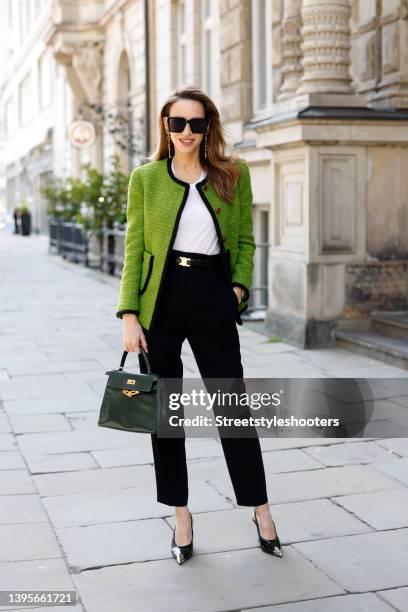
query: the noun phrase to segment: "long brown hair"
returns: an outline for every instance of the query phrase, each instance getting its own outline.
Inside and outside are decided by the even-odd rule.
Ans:
[[[168,157],[168,142],[164,124],[163,117],[169,116],[172,104],[181,99],[189,99],[201,102],[204,108],[205,116],[210,120],[207,138],[207,158],[204,157],[204,137],[200,145],[200,164],[207,173],[208,181],[213,187],[219,197],[227,201],[232,201],[234,197],[234,191],[240,175],[240,170],[236,162],[243,159],[236,156],[225,154],[226,143],[223,135],[223,131],[218,110],[213,101],[201,90],[193,86],[186,86],[175,90],[164,103],[159,114],[159,122],[160,138],[158,146],[152,155],[147,158],[151,161],[156,161]],[[174,146],[171,141],[172,153],[174,155]]]

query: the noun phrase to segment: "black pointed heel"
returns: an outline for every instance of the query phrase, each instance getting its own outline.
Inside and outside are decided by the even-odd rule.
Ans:
[[[283,553],[282,553],[280,541],[276,530],[276,526],[273,520],[273,523],[275,528],[276,534],[276,538],[272,539],[266,539],[261,536],[259,526],[256,515],[255,509],[253,509],[252,519],[256,526],[258,534],[259,543],[262,550],[267,553],[278,557],[282,557]]]
[[[177,545],[175,541],[175,527],[173,530],[171,545],[171,552],[173,557],[178,564],[181,565],[193,556],[193,518],[190,512],[191,522],[192,539],[189,544],[181,546]]]

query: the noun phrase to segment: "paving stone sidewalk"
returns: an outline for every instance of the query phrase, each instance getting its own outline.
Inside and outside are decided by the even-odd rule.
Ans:
[[[0,237],[0,590],[76,590],[79,598],[74,612],[204,612],[249,610],[283,612],[371,612],[408,611],[408,439],[398,437],[383,439],[339,439],[295,438],[261,439],[270,501],[284,550],[283,559],[268,556],[259,549],[249,508],[236,506],[219,439],[187,439],[190,503],[194,518],[196,555],[186,566],[178,567],[169,552],[173,516],[170,507],[157,503],[150,437],[97,427],[99,408],[106,381],[105,370],[118,366],[122,350],[122,322],[114,316],[119,281],[49,254],[46,236],[12,236],[3,232]],[[244,326],[239,328],[245,377],[334,377],[407,378],[408,372],[338,349],[303,351],[283,343],[268,343],[267,337]],[[186,377],[199,375],[187,342],[182,352]],[[397,393],[381,399],[405,410]],[[130,364],[137,365],[134,354],[128,356]]]

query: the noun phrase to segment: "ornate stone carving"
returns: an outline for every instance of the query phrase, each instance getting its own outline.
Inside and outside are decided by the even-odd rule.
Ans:
[[[103,50],[102,43],[98,42],[86,42],[76,47],[72,60],[73,67],[76,71],[84,89],[88,95],[88,99],[94,102],[99,100],[100,96],[102,79],[102,58]]]
[[[282,100],[295,95],[300,83],[300,78],[302,74],[302,67],[301,60],[302,54],[301,43],[302,39],[301,30],[301,0],[284,0],[284,14],[283,18],[282,53],[283,64],[282,69],[282,77],[283,83],[279,94],[278,99]]]
[[[97,104],[101,100],[103,72],[103,66],[102,62],[103,52],[103,41],[99,40],[83,41],[64,40],[60,35],[54,42],[54,54],[57,61],[65,66],[67,71],[67,76],[73,91],[79,103]]]
[[[350,12],[350,0],[303,0],[302,9],[302,16],[303,24],[302,29],[303,41],[301,46],[303,53],[302,63],[304,71],[298,93],[340,93],[349,94],[354,93],[351,83],[350,67],[350,28],[349,24]]]

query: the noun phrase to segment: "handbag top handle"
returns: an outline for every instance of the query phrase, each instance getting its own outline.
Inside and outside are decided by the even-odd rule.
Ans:
[[[140,350],[145,362],[148,373],[148,374],[152,374],[153,372],[150,365],[147,355],[143,347],[141,346],[140,345]],[[125,350],[123,353],[120,364],[118,370],[122,371],[125,363],[128,352]]]

